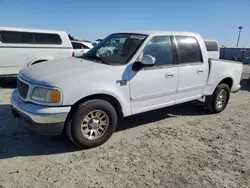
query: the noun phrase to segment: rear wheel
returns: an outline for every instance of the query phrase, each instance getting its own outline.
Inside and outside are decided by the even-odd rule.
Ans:
[[[81,103],[73,113],[71,117],[71,121],[66,124],[66,128],[67,134],[71,141],[78,146],[82,148],[89,148],[96,147],[106,142],[112,135],[116,127],[117,121],[117,115],[114,107],[108,102],[103,100],[96,99]]]
[[[219,113],[223,111],[226,107],[228,103],[230,96],[230,89],[228,85],[226,84],[219,84],[215,90],[213,94],[214,95],[208,96],[206,98],[205,104],[208,111],[212,113]]]

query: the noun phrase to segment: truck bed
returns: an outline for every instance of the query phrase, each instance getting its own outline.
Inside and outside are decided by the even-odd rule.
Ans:
[[[204,95],[212,95],[215,89],[220,82],[224,79],[230,79],[232,80],[232,84],[231,91],[234,92],[239,90],[240,88],[240,82],[243,68],[243,64],[240,62],[227,60],[217,59],[209,59],[209,72],[206,89],[205,90]]]

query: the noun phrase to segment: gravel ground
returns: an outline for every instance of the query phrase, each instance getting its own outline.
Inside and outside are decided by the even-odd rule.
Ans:
[[[208,115],[203,109],[202,102],[193,102],[138,115],[122,120],[119,124],[118,130],[107,143],[97,148],[80,151],[63,137],[52,137],[37,135],[22,127],[18,126],[17,122],[12,118],[9,99],[10,94],[15,86],[15,79],[1,80],[0,100],[0,188],[19,187],[29,187],[33,188],[40,187],[105,187],[109,188],[126,187],[161,187],[178,188],[183,187],[187,188],[216,187],[221,188],[242,187],[250,187],[250,109],[249,102],[250,82],[248,83],[248,77],[250,69],[247,65],[244,69],[241,91],[231,95],[231,100],[225,111],[216,115]]]

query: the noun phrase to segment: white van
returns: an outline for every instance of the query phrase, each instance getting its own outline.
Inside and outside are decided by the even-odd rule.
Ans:
[[[208,58],[215,59],[219,59],[220,54],[220,50],[218,42],[214,40],[204,40],[205,45],[207,50],[208,56]]]
[[[24,67],[45,61],[50,60],[61,58],[69,57],[73,55],[73,48],[69,38],[66,32],[62,31],[39,30],[35,29],[9,28],[10,27],[0,27],[0,75],[16,75]]]

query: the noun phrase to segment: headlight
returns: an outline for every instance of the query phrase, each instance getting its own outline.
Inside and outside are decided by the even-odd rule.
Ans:
[[[51,103],[59,103],[61,100],[61,92],[59,90],[53,89],[49,89],[36,87],[33,91],[31,96],[31,100],[32,99],[36,101]]]

